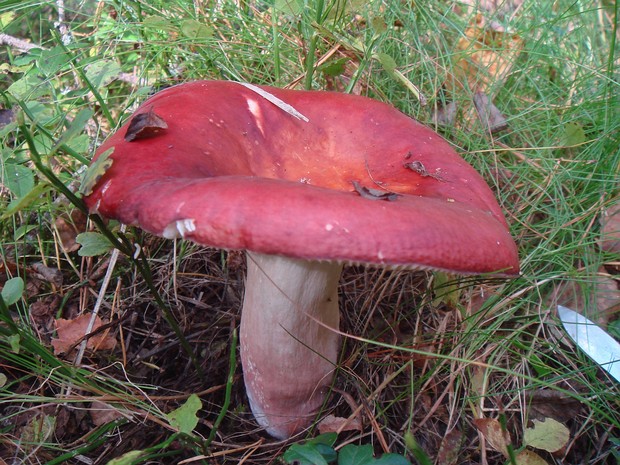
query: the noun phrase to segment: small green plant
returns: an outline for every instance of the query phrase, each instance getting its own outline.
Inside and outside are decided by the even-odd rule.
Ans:
[[[326,433],[320,435],[301,444],[294,444],[284,453],[283,457],[286,463],[297,465],[327,465],[331,463],[336,463],[339,465],[411,465],[411,462],[401,455],[392,453],[388,453],[384,454],[378,458],[374,457],[372,446],[368,444],[364,445],[359,445],[349,444],[336,451],[334,445],[337,437],[336,433]]]

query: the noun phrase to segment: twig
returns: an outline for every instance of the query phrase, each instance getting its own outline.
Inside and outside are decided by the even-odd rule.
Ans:
[[[45,48],[27,41],[8,35],[9,34],[0,33],[0,45],[7,45],[20,51],[21,52],[27,52],[34,48],[38,48],[45,49]]]
[[[87,335],[92,332],[98,312],[104,299],[114,268],[120,252],[118,248],[113,249],[107,270],[94,307],[87,327],[84,333]],[[78,352],[74,360],[75,366],[79,366],[83,357],[88,341],[87,337],[80,345]],[[121,227],[121,232],[125,232],[126,227],[123,223]]]
[[[62,44],[66,46],[72,42],[73,38],[72,34],[69,28],[66,23],[65,18],[65,13],[64,0],[56,0],[58,15],[58,21],[55,22],[54,25],[60,33],[61,37]]]

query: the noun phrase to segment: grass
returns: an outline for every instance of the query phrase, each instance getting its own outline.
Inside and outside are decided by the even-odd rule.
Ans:
[[[496,192],[520,250],[522,276],[510,281],[447,278],[426,272],[347,268],[341,282],[342,331],[346,333],[339,372],[327,410],[345,418],[358,408],[365,428],[340,435],[335,446],[372,443],[377,453],[397,452],[412,460],[442,464],[515,462],[532,421],[553,418],[570,429],[570,439],[558,453],[530,448],[548,463],[617,464],[620,433],[618,385],[566,341],[553,310],[557,302],[578,307],[618,337],[618,256],[599,249],[602,212],[617,202],[620,132],[616,3],[604,1],[507,2],[484,16],[508,27],[523,40],[523,52],[510,58],[510,70],[503,80],[490,83],[489,94],[508,121],[508,130],[492,135],[471,114],[472,89],[441,90],[473,50],[457,48],[476,12],[457,2],[227,2],[149,1],[64,2],[64,19],[56,2],[0,1],[2,32],[45,48],[21,50],[15,44],[2,47],[1,108],[15,110],[2,129],[0,211],[0,284],[19,276],[25,291],[0,307],[0,456],[8,463],[104,463],[134,451],[133,463],[172,463],[204,456],[198,463],[272,463],[288,446],[262,436],[248,410],[239,368],[229,377],[231,351],[243,290],[244,265],[240,253],[207,250],[190,243],[164,241],[133,229],[120,233],[118,225],[99,222],[96,228],[121,239],[119,256],[99,310],[118,346],[112,351],[88,350],[77,367],[70,356],[55,355],[51,344],[57,318],[71,319],[93,310],[111,252],[85,258],[73,246],[76,233],[96,227],[82,215],[80,199],[71,199],[79,177],[95,148],[155,89],[193,79],[230,79],[270,85],[357,92],[385,101],[440,131],[484,177]],[[168,414],[185,403],[191,393],[199,393],[203,405],[192,434],[176,431]],[[437,126],[431,110],[452,100],[460,109],[452,126]],[[510,435],[510,446],[503,451],[493,434],[498,426]],[[139,244],[145,259],[133,259],[133,243]],[[70,30],[72,39],[63,45],[62,33]]]

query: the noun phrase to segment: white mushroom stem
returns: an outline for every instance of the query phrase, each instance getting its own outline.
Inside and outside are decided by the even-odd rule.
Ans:
[[[251,408],[258,422],[271,435],[280,439],[287,438],[309,425],[322,404],[335,368],[339,346],[338,333],[328,328],[338,329],[339,313],[337,287],[343,265],[337,263],[309,261],[247,252],[247,276],[241,322],[240,339],[241,357],[246,388]]]

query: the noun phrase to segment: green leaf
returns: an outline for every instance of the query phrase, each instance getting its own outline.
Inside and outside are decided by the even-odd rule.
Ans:
[[[288,463],[296,462],[300,465],[323,465],[335,461],[337,457],[337,452],[331,447],[335,444],[337,437],[337,433],[325,433],[307,441],[303,444],[294,444],[287,450],[283,456],[284,460]]]
[[[306,442],[308,444],[319,444],[326,445],[332,447],[335,443],[337,439],[337,433],[333,432],[329,433],[324,433],[317,436],[311,439]]]
[[[90,120],[94,113],[91,109],[87,108],[79,111],[61,137],[57,145],[67,142],[74,138],[83,131],[88,121]]]
[[[401,455],[392,453],[384,454],[378,458],[373,457],[373,449],[371,445],[355,445],[351,444],[341,448],[338,458],[338,465],[411,465],[407,459]]]
[[[134,450],[124,454],[120,457],[115,458],[107,462],[107,465],[132,465],[134,462],[145,454],[145,451],[139,450]]]
[[[70,58],[62,47],[57,46],[47,50],[43,50],[37,60],[37,66],[40,72],[46,76],[51,77],[59,73],[63,68],[68,66],[70,62]]]
[[[4,29],[9,24],[15,19],[16,13],[16,12],[12,11],[14,12],[5,12],[1,14],[0,15],[0,28]]]
[[[375,465],[411,465],[411,462],[401,455],[393,453],[382,454],[384,455],[372,462]]]
[[[98,89],[106,86],[118,77],[122,69],[116,61],[102,59],[90,64],[86,68],[86,76],[92,86]]]
[[[350,59],[345,57],[346,58],[341,58],[336,60],[330,61],[319,66],[317,70],[329,76],[339,76],[344,72],[346,64]]]
[[[90,137],[86,134],[81,134],[66,142],[66,146],[78,153],[87,153],[90,146]]]
[[[20,211],[29,207],[37,201],[39,201],[46,192],[46,191],[50,190],[50,186],[44,182],[40,182],[24,196],[12,201],[0,217],[3,220],[10,217]]]
[[[23,239],[28,233],[40,227],[40,225],[36,224],[23,224],[14,230],[13,237],[15,241],[19,241]]]
[[[182,433],[190,434],[198,424],[197,412],[202,408],[202,402],[196,394],[191,394],[184,404],[166,415],[171,425],[177,429]]]
[[[381,17],[374,16],[376,17],[371,18],[371,25],[375,32],[379,34],[385,33],[387,30],[387,24],[385,20]]]
[[[50,124],[53,120],[57,118],[57,115],[52,107],[41,103],[36,101],[30,101],[32,102],[27,102],[26,106],[29,114],[32,116],[32,121],[40,124],[44,126]]]
[[[20,342],[21,338],[19,334],[17,333],[8,337],[7,339],[11,348],[11,351],[17,355],[20,351]]]
[[[100,154],[95,162],[84,172],[78,192],[83,196],[87,196],[92,194],[94,188],[97,183],[105,173],[112,165],[113,159],[109,158],[114,151],[114,147],[113,147]]]
[[[297,16],[302,12],[303,8],[303,2],[299,0],[275,0],[274,5],[275,10],[281,13],[286,15]]]
[[[360,446],[351,444],[342,448],[339,452],[338,461],[338,465],[363,465],[371,463],[374,459],[373,454],[373,449],[371,445],[362,445]]]
[[[379,52],[373,55],[374,58],[378,60],[382,67],[389,73],[393,73],[396,68],[396,63],[394,59],[389,55],[385,53]]]
[[[607,329],[610,335],[611,335],[617,339],[620,339],[620,319],[617,319],[609,324]]]
[[[78,255],[86,257],[102,255],[108,252],[113,246],[107,238],[107,237],[102,234],[95,232],[84,232],[86,233],[81,233],[76,236],[76,240],[81,246],[78,251]]]
[[[198,21],[192,19],[188,19],[183,21],[180,28],[183,35],[191,39],[203,39],[211,37],[213,34],[213,30],[208,26]]]
[[[575,122],[570,122],[565,124],[563,128],[562,145],[565,146],[573,146],[581,144],[586,141],[585,132],[583,128],[579,123]]]
[[[24,283],[21,277],[16,277],[10,279],[6,281],[2,290],[1,295],[6,304],[7,305],[11,305],[17,302],[21,297],[23,293],[24,289]]]
[[[524,440],[525,444],[534,448],[544,450],[553,453],[563,448],[568,442],[570,438],[570,433],[567,427],[563,424],[551,418],[547,418],[543,421],[533,420],[534,426],[525,430],[524,435]]]
[[[33,171],[29,168],[20,164],[14,163],[8,161],[3,164],[3,172],[1,178],[4,184],[11,192],[15,197],[20,198],[25,196],[34,188],[35,180]]]
[[[27,74],[27,75],[16,81],[7,89],[8,93],[9,93],[18,100],[33,100],[39,97],[50,95],[50,87],[48,82],[43,78],[34,74]]]
[[[299,465],[328,465],[328,461],[324,455],[325,450],[321,451],[318,447],[321,444],[311,444],[307,443],[305,444],[294,444],[284,453],[283,458],[286,463],[295,463]],[[332,448],[334,459],[336,454],[336,453]]]
[[[0,390],[2,387],[3,389],[6,384],[8,380],[7,376],[3,373],[0,373]]]
[[[145,17],[143,24],[145,28],[157,29],[167,31],[174,31],[176,28],[170,21],[163,17],[155,15]]]
[[[545,364],[539,356],[533,353],[529,357],[530,365],[534,368],[536,372],[539,377],[544,377],[554,372],[549,365]]]

